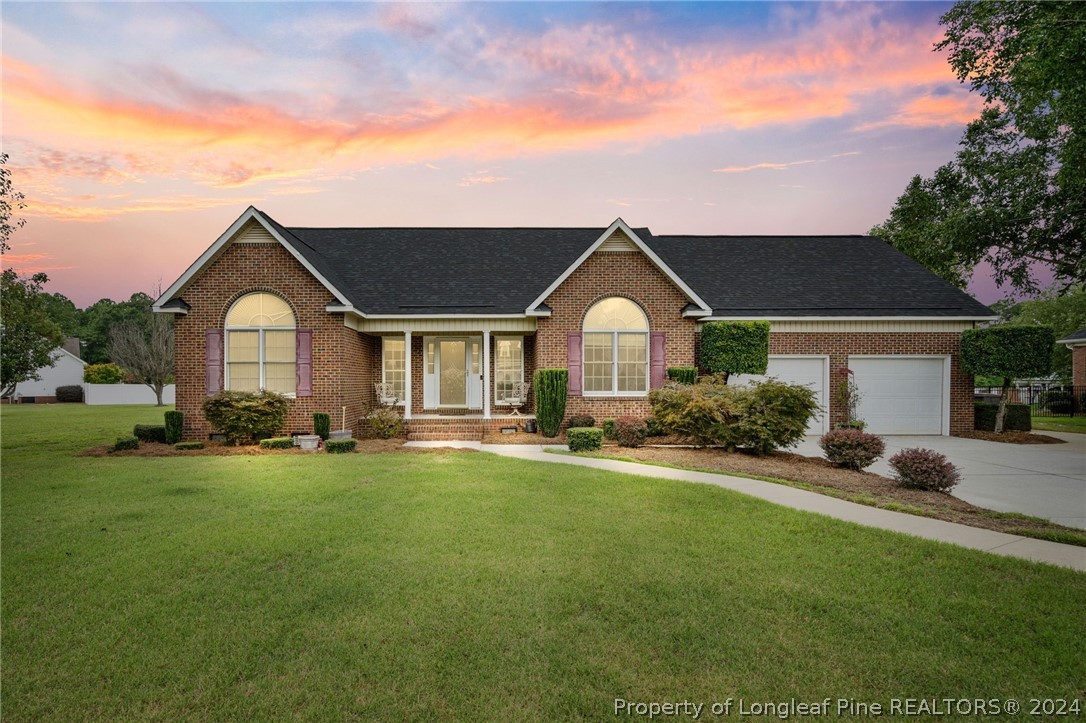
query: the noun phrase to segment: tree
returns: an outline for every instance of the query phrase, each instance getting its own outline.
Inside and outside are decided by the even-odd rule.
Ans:
[[[58,325],[50,319],[43,301],[42,287],[48,278],[43,272],[29,277],[20,277],[13,269],[4,269],[0,278],[0,396],[10,397],[14,393],[17,383],[41,379],[37,369],[54,366],[54,352],[62,343],[64,337]]]
[[[162,396],[163,388],[174,379],[174,334],[171,320],[162,314],[153,314],[148,321],[149,330],[136,323],[128,321],[111,328],[109,336],[109,352],[113,361],[155,392],[157,406],[163,406]],[[152,314],[148,306],[147,314]]]
[[[153,300],[151,296],[142,292],[135,292],[127,301],[115,302],[110,299],[102,299],[81,311],[80,316],[79,335],[84,345],[83,359],[89,363],[120,362],[110,356],[110,337],[112,328],[127,325],[138,326],[146,336],[151,333],[152,314],[150,310]]]
[[[25,198],[24,194],[15,190],[12,183],[11,170],[6,166],[9,159],[8,153],[0,153],[0,256],[10,250],[9,240],[12,233],[26,223],[24,218],[16,218],[16,214],[25,208]]]
[[[1003,381],[995,428],[997,434],[1002,433],[1011,383],[1015,377],[1033,377],[1047,375],[1050,371],[1055,335],[1051,328],[1039,326],[1000,325],[981,329],[971,329],[963,332],[961,338],[961,364],[966,373],[1001,377]]]
[[[770,327],[769,322],[759,321],[746,322],[736,321],[705,322],[701,330],[699,359],[701,368],[715,374],[722,374],[721,379],[725,385],[730,374],[764,374],[768,366],[769,339]]]
[[[1037,262],[1049,266],[1064,290],[1086,280],[1086,58],[1086,3],[961,0],[940,20],[947,33],[936,49],[949,51],[948,60],[960,81],[982,96],[986,105],[980,117],[967,126],[955,159],[939,169],[931,179],[914,178],[896,204],[887,222],[872,231],[952,282],[964,277],[982,260],[991,264],[996,282],[1027,292],[1038,291],[1029,271]]]
[[[65,336],[79,337],[81,329],[81,313],[74,303],[63,294],[59,293],[43,294],[42,300],[51,319],[59,325]]]

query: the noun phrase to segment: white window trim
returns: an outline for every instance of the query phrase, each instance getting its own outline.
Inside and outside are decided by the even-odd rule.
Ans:
[[[230,332],[258,332],[258,354],[259,390],[266,391],[266,364],[284,364],[288,362],[265,362],[265,331],[290,331],[297,332],[297,326],[285,327],[260,327],[226,326],[224,340],[224,390],[231,390],[230,383]],[[287,398],[296,398],[297,386],[294,392],[275,392]],[[297,371],[297,357],[294,362]]]
[[[519,379],[522,383],[524,381],[525,363],[525,348],[523,335],[501,335],[493,337],[495,341],[493,393],[495,406],[509,407],[510,405],[499,399],[497,393],[497,380],[498,364],[497,347],[499,342],[503,340],[517,339],[521,340]]]
[[[396,402],[395,406],[402,407],[406,407],[406,396],[408,384],[407,376],[408,362],[407,356],[409,353],[406,343],[402,337],[398,336],[381,336],[381,367],[382,383],[387,383],[386,372],[385,340],[399,341],[404,344],[405,348],[404,353],[404,373],[405,377],[404,384],[404,398]]]
[[[604,330],[582,329],[582,352],[581,356],[582,372],[582,396],[587,397],[618,398],[640,398],[648,396],[651,383],[650,375],[651,371],[651,362],[650,335],[649,331]],[[610,334],[612,338],[612,357],[611,361],[612,373],[612,391],[588,391],[584,389],[585,343],[586,334]],[[638,335],[644,336],[645,348],[645,383],[646,389],[642,391],[618,391],[618,338],[619,334]]]

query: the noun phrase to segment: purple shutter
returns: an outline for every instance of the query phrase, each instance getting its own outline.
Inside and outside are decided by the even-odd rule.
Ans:
[[[582,333],[567,333],[567,340],[568,395],[573,396],[582,396]]]
[[[205,333],[205,367],[206,393],[209,397],[219,392],[222,388],[223,368],[224,331],[220,329],[207,329]]]
[[[312,396],[312,330],[296,329],[296,397],[302,397]]]
[[[650,332],[650,388],[655,389],[663,386],[666,376],[666,332]]]

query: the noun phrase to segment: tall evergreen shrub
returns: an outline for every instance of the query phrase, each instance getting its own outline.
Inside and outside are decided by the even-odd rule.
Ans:
[[[166,411],[164,415],[166,433],[165,438],[166,443],[170,444],[174,444],[180,441],[183,433],[183,422],[184,414],[180,411]]]
[[[568,370],[563,368],[537,369],[534,378],[537,423],[543,435],[547,437],[556,437],[565,415],[567,395]]]

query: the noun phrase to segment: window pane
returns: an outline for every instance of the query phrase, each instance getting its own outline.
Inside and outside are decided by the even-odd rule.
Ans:
[[[294,331],[269,331],[264,332],[265,346],[265,362],[294,362],[296,351]]]
[[[513,383],[517,381],[523,381],[523,340],[519,337],[514,338],[497,338],[495,356],[495,398],[498,403],[511,396]]]
[[[296,371],[294,363],[273,363],[265,365],[265,389],[282,394],[293,394],[296,390]]]
[[[252,293],[242,297],[235,302],[227,316],[226,325],[233,327],[295,327],[294,315],[286,301],[279,297],[269,293]]]
[[[229,375],[227,388],[232,391],[257,391],[259,388],[259,365],[255,363],[240,363],[232,362],[228,364],[228,371]]]
[[[612,392],[613,352],[612,348],[613,334],[607,333],[584,333],[583,383],[585,392]]]
[[[405,399],[405,343],[404,339],[384,337],[382,341],[382,351],[383,381],[393,385],[393,394],[400,399]]]
[[[600,301],[591,308],[586,315],[583,327],[586,330],[648,330],[647,318],[639,306],[630,300],[622,297],[610,297]]]
[[[229,342],[228,356],[229,362],[259,362],[258,344],[259,338],[259,331],[231,331],[227,333]]]
[[[618,334],[618,392],[643,392],[647,390],[647,376],[646,371],[648,338],[646,334]]]

